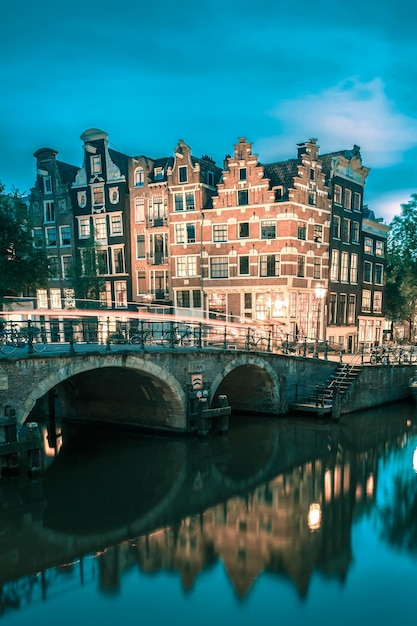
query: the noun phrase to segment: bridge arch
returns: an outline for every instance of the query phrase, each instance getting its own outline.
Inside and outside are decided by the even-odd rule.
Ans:
[[[120,420],[139,425],[142,421],[138,413],[141,408],[141,400],[146,405],[147,417],[142,423],[152,425],[149,414],[158,428],[186,429],[186,399],[184,391],[178,380],[168,371],[154,362],[135,354],[113,354],[110,359],[108,355],[93,355],[87,359],[66,359],[61,367],[55,368],[33,386],[30,393],[19,408],[17,417],[20,424],[24,424],[38,400],[56,387],[61,400],[69,397],[73,392],[72,404],[64,402],[65,416],[70,417],[78,410],[87,408],[92,409],[91,395],[98,405],[95,418],[99,419],[98,410],[110,410],[106,400],[109,396],[111,387],[116,383],[111,400],[112,404],[113,421],[118,409],[125,413]],[[101,391],[103,395],[101,406],[98,400],[98,391],[93,384],[96,375],[95,383],[102,379]],[[136,404],[129,407],[128,398],[122,396],[126,391]],[[123,381],[123,376],[129,377]],[[96,374],[100,369],[100,376]]]
[[[223,367],[214,379],[212,386],[212,395],[214,402],[218,396],[223,394],[228,397],[228,402],[234,411],[242,411],[256,413],[275,414],[279,413],[282,380],[275,370],[267,360],[254,354],[243,354],[232,360]]]

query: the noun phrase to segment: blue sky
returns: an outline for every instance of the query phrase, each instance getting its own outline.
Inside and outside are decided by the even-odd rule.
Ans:
[[[336,3],[327,0],[288,2],[265,0],[261,3],[245,0],[160,2],[67,0],[44,0],[41,4],[25,0],[8,3],[2,10],[2,36],[0,42],[0,182],[27,192],[36,180],[33,152],[42,147],[56,148],[59,159],[80,166],[83,158],[80,133],[93,126],[108,131],[111,147],[131,155],[171,156],[179,137],[190,145],[195,156],[210,154],[221,167],[225,154],[232,152],[234,144],[241,135],[251,141],[261,163],[296,157],[296,144],[316,136],[322,153],[360,145],[364,165],[371,168],[364,199],[379,217],[388,223],[417,188],[414,165],[417,161],[417,40],[415,33],[417,14],[416,0]]]

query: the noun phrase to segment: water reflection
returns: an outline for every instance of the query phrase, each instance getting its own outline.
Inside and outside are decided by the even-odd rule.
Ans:
[[[229,433],[206,441],[145,436],[131,433],[120,435],[83,429],[76,433],[64,432],[64,445],[40,478],[29,481],[14,479],[1,481],[0,536],[0,607],[3,612],[39,602],[61,593],[74,593],[75,587],[94,583],[103,593],[118,593],[123,587],[123,576],[135,566],[144,575],[168,573],[180,579],[183,591],[192,590],[199,576],[221,563],[237,598],[246,598],[262,575],[289,581],[300,598],[307,598],[314,573],[319,571],[326,579],[345,583],[352,561],[352,523],[373,511],[377,517],[381,539],[413,554],[417,548],[417,481],[411,465],[417,441],[413,406],[400,405],[394,410],[380,409],[350,416],[337,423],[308,420],[235,420]],[[389,461],[391,479],[379,485],[379,472]],[[59,449],[56,440],[49,435],[47,449]],[[408,471],[404,469],[406,450],[408,454]],[[378,488],[384,493],[377,498]]]

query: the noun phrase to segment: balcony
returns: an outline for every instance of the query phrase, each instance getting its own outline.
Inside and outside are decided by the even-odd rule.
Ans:
[[[168,257],[161,254],[157,254],[153,255],[147,254],[147,261],[148,265],[163,265],[168,263]]]
[[[159,218],[149,219],[148,217],[147,222],[147,227],[149,228],[156,227],[160,227],[166,225],[167,221],[167,217],[161,217]]]

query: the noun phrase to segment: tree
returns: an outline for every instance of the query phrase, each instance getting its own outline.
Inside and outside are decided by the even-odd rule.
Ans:
[[[83,247],[79,249],[71,267],[69,278],[74,290],[77,308],[97,308],[100,303],[100,293],[105,289],[105,282],[100,273],[104,273],[104,269],[100,267],[100,246],[95,240],[94,231]]]
[[[417,194],[412,194],[408,204],[401,204],[401,215],[395,216],[390,226],[391,230],[388,238],[387,257],[387,277],[385,295],[385,315],[393,321],[407,321],[409,325],[409,339],[412,340],[414,335],[413,331],[417,314]]]
[[[17,190],[10,195],[5,193],[5,187],[0,183],[0,305],[4,304],[5,296],[17,296],[26,295],[32,292],[37,288],[46,286],[49,275],[48,259],[45,250],[34,246],[31,221],[26,207]]]

